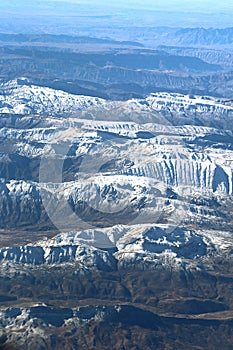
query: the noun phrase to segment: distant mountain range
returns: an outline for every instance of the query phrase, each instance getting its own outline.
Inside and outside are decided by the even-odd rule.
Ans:
[[[9,34],[10,35],[0,34],[0,79],[5,80],[14,79],[21,76],[30,77],[30,81],[35,84],[65,91],[74,94],[79,94],[110,99],[119,99],[124,100],[134,97],[145,97],[148,93],[160,91],[176,92],[186,94],[210,95],[228,98],[232,98],[232,88],[233,84],[232,71],[233,54],[230,50],[214,49],[210,46],[205,48],[184,45],[181,41],[182,34],[180,29],[168,28],[151,28],[151,36],[155,49],[149,49],[145,46],[152,43],[143,42],[139,37],[140,41],[125,41],[110,39],[104,39],[85,36],[53,35]],[[174,46],[176,42],[180,42],[179,46]]]
[[[233,44],[233,27],[223,28],[207,28],[199,27],[195,28],[155,27],[150,28],[142,28],[141,33],[144,33],[141,37],[137,35],[137,28],[135,28],[135,38],[131,40],[119,40],[110,35],[107,39],[103,34],[102,38],[97,31],[97,33],[92,32],[87,35],[76,35],[58,34],[60,35],[36,33],[38,34],[30,34],[24,33],[20,34],[4,33],[0,33],[0,42],[14,42],[21,43],[25,42],[34,43],[54,43],[97,44],[101,44],[131,46],[142,47],[146,43],[148,38],[154,46],[161,45],[207,47],[228,46]],[[129,28],[129,32],[130,34],[133,28]],[[148,35],[147,31],[151,31],[151,35]]]
[[[160,41],[171,43],[175,46],[206,46],[231,45],[233,42],[233,27],[230,28],[219,29],[215,28],[185,28],[174,30],[165,29],[163,34],[168,34],[162,36],[162,40],[159,34]]]

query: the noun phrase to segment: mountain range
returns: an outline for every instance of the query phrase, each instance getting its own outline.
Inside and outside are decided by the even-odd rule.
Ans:
[[[220,98],[164,92],[153,93],[144,98],[135,98],[124,101],[114,101],[93,97],[77,95],[33,84],[27,77],[1,83],[1,116],[0,201],[1,225],[0,272],[1,328],[0,341],[4,349],[19,347],[27,341],[27,349],[70,349],[70,344],[95,348],[107,348],[102,331],[111,332],[118,343],[117,347],[136,348],[137,334],[141,337],[137,349],[165,348],[175,344],[182,350],[181,329],[201,330],[192,345],[188,336],[186,342],[191,350],[202,344],[215,350],[232,327],[232,210],[233,178],[232,119],[233,107]],[[231,338],[224,342],[224,349],[230,349]],[[175,342],[165,335],[169,330],[176,338]],[[128,340],[120,340],[124,327]],[[98,330],[98,339],[93,335]]]

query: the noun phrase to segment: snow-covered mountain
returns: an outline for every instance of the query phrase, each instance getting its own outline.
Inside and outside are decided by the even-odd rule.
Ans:
[[[29,266],[44,265],[57,265],[75,262],[79,271],[94,270],[115,271],[119,268],[133,269],[155,269],[159,266],[170,267],[177,269],[188,268],[202,264],[204,260],[214,255],[230,253],[233,241],[230,232],[219,232],[217,235],[214,230],[198,231],[185,229],[184,227],[171,227],[167,225],[118,225],[111,228],[82,230],[78,232],[71,232],[59,234],[51,239],[45,239],[30,245],[9,247],[0,248],[1,271],[4,272],[8,265],[12,263],[25,264]]]
[[[0,113],[29,114],[41,114],[45,116],[68,115],[74,115],[76,112],[76,117],[82,117],[100,120],[136,120],[139,112],[141,115],[141,123],[152,121],[153,122],[159,121],[163,125],[166,119],[170,123],[175,124],[179,119],[182,124],[190,124],[190,119],[192,120],[191,124],[211,124],[208,116],[210,112],[212,116],[212,125],[220,123],[221,119],[230,118],[232,121],[233,113],[233,107],[221,99],[205,96],[185,95],[174,93],[154,93],[143,99],[133,99],[126,101],[108,101],[99,98],[79,95],[73,95],[63,91],[35,85],[26,78],[22,78],[10,81],[0,83]]]
[[[69,113],[75,112],[91,106],[96,106],[104,104],[104,100],[95,97],[77,96],[66,93],[60,90],[54,90],[49,88],[32,85],[28,85],[30,82],[25,78],[19,79],[0,84],[0,112],[3,113],[28,114],[34,114],[38,113],[46,115],[54,114]]]
[[[171,93],[154,93],[143,99],[134,99],[127,101],[107,101],[91,97],[72,95],[64,92],[31,85],[26,78],[1,84],[2,113],[0,134],[2,155],[0,161],[1,190],[0,207],[1,227],[23,227],[26,223],[39,228],[53,225],[64,233],[51,241],[36,243],[36,234],[29,245],[23,241],[21,246],[1,247],[0,259],[5,262],[9,261],[24,264],[53,264],[77,261],[82,268],[94,265],[114,269],[117,263],[125,266],[129,263],[135,265],[137,260],[143,269],[147,265],[154,266],[170,257],[172,263],[200,258],[222,250],[216,244],[212,244],[205,232],[199,232],[200,228],[211,229],[213,238],[215,227],[228,235],[231,226],[232,214],[226,207],[226,201],[230,201],[233,194],[233,138],[230,121],[228,125],[230,130],[223,130],[222,120],[232,120],[233,107],[211,97],[189,96]],[[197,225],[193,231],[187,225]],[[160,226],[167,223],[167,229]],[[63,243],[56,243],[59,237]],[[186,120],[187,124],[179,125]]]

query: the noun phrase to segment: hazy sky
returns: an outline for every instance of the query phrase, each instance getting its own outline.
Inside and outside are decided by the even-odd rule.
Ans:
[[[129,7],[134,8],[142,8],[154,10],[180,11],[181,10],[185,11],[190,10],[190,11],[194,10],[197,12],[201,12],[205,11],[209,12],[214,11],[233,11],[233,0],[167,0],[118,0],[114,1],[104,0],[12,0],[8,2],[5,0],[0,0],[0,6],[6,8],[7,6],[11,7],[16,6],[16,7],[23,6],[30,6],[30,8],[37,7],[38,3],[41,6],[45,6],[50,3],[70,3],[78,5],[83,5],[100,7],[104,6],[108,7],[123,8]]]
[[[31,18],[29,19],[40,17],[40,20],[44,19],[51,21],[54,17],[58,16],[64,20],[70,18],[81,16],[96,16],[111,15],[111,17],[118,20],[121,18],[121,23],[117,22],[118,25],[136,25],[179,26],[189,26],[193,27],[197,26],[210,27],[233,27],[233,0],[117,0],[113,1],[109,0],[8,0],[0,0],[0,17],[5,19],[8,18],[15,18],[20,17],[24,19]],[[112,18],[110,24],[114,24]]]
[[[113,7],[125,6],[130,7],[135,7],[139,8],[143,7],[150,8],[155,10],[159,8],[167,9],[167,10],[179,8],[180,9],[196,9],[197,11],[202,10],[206,10],[211,11],[212,9],[217,10],[233,8],[233,4],[232,0],[172,0],[119,0],[115,1],[99,0],[100,1],[94,0],[49,0],[55,2],[67,2],[77,4],[94,4],[98,6],[103,5]],[[39,0],[43,2],[47,2],[47,0]]]

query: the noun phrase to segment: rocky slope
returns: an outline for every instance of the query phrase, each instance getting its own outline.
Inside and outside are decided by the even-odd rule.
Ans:
[[[232,98],[232,54],[231,47],[224,49],[212,44],[204,49],[201,44],[193,45],[192,37],[196,35],[197,41],[199,29],[190,36],[190,42],[181,40],[183,33],[176,28],[146,28],[144,35],[141,28],[134,28],[130,27],[129,32],[133,31],[133,35],[144,43],[145,39],[145,46],[136,43],[131,40],[127,43],[110,40],[101,44],[97,39],[81,37],[31,35],[12,36],[2,34],[0,43],[1,61],[0,59],[1,78],[6,81],[23,76],[30,77],[32,84],[58,89],[72,93],[102,98],[126,100],[132,97],[144,97],[150,93],[158,91],[180,92],[185,94],[192,93]],[[126,31],[122,27],[123,33],[119,33],[119,37],[125,37]],[[187,38],[190,34],[190,30],[187,30]],[[16,44],[13,40],[20,40]]]
[[[110,306],[91,306],[75,308],[62,308],[58,309],[44,305],[36,305],[30,308],[10,308],[0,311],[1,315],[1,322],[4,327],[10,327],[11,331],[11,336],[8,349],[16,349],[15,342],[26,349],[75,349],[78,347],[82,348],[95,349],[100,346],[104,349],[122,349],[163,349],[169,346],[184,349],[184,341],[189,345],[189,349],[194,349],[205,344],[206,347],[216,349],[221,345],[223,340],[226,345],[225,349],[230,349],[232,336],[225,340],[222,335],[221,331],[224,330],[230,331],[233,322],[227,319],[222,325],[216,320],[205,320],[180,318],[179,323],[172,317],[159,316],[151,311],[147,311],[135,306],[122,305]],[[199,336],[190,342],[187,333],[195,329],[200,332]],[[26,344],[19,341],[23,333],[27,340]],[[120,335],[124,328],[126,336],[125,341]],[[206,340],[204,336],[205,332],[209,332],[209,336]],[[4,331],[0,339],[3,342],[5,335]],[[170,338],[173,334],[177,335],[175,340]],[[48,328],[53,334],[49,338]],[[182,329],[183,334],[182,339],[179,335]],[[95,334],[96,332],[100,334],[97,340]],[[113,342],[112,338],[117,339],[117,341]],[[151,334],[153,334],[153,340],[151,340]],[[14,318],[14,323],[10,322]],[[217,330],[214,333],[213,328]],[[165,337],[168,341],[164,341]]]

